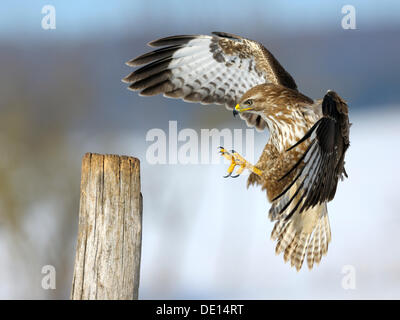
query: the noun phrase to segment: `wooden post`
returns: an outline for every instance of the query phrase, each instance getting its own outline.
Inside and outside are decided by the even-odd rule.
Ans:
[[[138,298],[139,277],[141,250],[142,213],[142,197],[140,191],[140,163],[138,159],[131,157],[111,155],[105,155],[86,153],[82,161],[80,200],[78,238],[71,296],[73,300],[90,299],[122,299],[129,300]]]

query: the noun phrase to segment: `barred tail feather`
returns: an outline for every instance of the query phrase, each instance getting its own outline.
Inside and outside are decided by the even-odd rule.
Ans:
[[[331,237],[330,225],[326,207],[326,203],[316,206],[300,213],[296,212],[290,219],[285,220],[285,215],[282,215],[275,224],[271,236],[271,240],[277,240],[276,251],[276,255],[283,252],[284,262],[290,261],[291,266],[296,268],[298,272],[301,268],[306,256],[309,269],[312,269],[314,263],[319,264],[323,255],[326,255]]]

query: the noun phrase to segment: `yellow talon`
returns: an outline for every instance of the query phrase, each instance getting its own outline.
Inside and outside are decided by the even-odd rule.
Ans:
[[[228,174],[224,176],[225,178],[230,177],[230,176],[234,178],[238,177],[245,169],[249,169],[252,172],[260,176],[262,175],[262,171],[255,167],[244,159],[242,156],[232,150],[232,154],[222,147],[220,147],[220,151],[221,155],[225,157],[226,159],[231,161],[231,163],[227,170]],[[234,170],[236,166],[239,166],[239,169],[237,171],[235,176],[231,176]]]
[[[232,158],[232,162],[227,171],[229,173],[225,176],[223,177],[226,178],[230,176],[231,176],[232,172],[233,172],[235,167],[236,167],[236,164]]]
[[[232,155],[228,152],[222,147],[220,147],[220,151],[221,155],[225,157],[227,160],[231,160],[232,162]]]
[[[236,172],[236,175],[235,176],[231,176],[232,178],[236,178],[240,176],[240,175],[244,170],[246,167],[243,163]]]

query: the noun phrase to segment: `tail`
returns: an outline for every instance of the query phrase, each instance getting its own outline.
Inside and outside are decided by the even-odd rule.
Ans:
[[[331,233],[326,203],[315,206],[301,213],[297,212],[289,219],[285,219],[285,216],[270,215],[271,220],[277,220],[271,234],[271,240],[277,240],[276,250],[276,254],[284,253],[284,262],[290,261],[292,267],[295,266],[298,272],[301,268],[305,257],[307,254],[307,262],[309,269],[312,269],[314,263],[319,264],[323,255],[327,255],[328,245],[331,239]]]

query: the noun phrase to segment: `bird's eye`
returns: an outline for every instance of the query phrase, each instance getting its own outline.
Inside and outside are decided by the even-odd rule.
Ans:
[[[253,104],[253,100],[251,99],[249,99],[245,101],[244,104],[248,106],[251,106]]]

